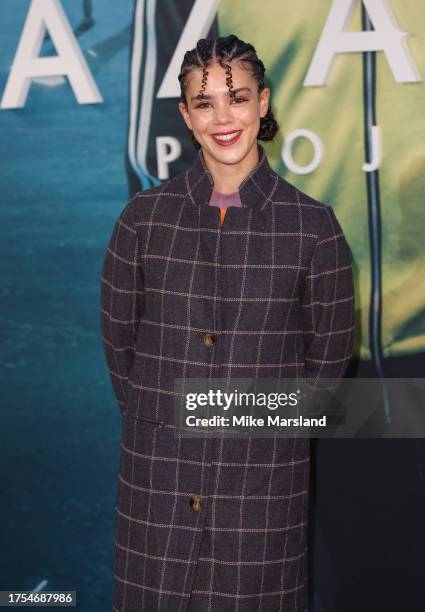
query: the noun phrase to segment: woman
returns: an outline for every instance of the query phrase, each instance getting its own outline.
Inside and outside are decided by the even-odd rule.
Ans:
[[[337,378],[343,375],[353,350],[354,314],[351,252],[332,208],[309,197],[272,171],[260,141],[272,140],[278,128],[269,105],[270,90],[264,86],[264,66],[252,46],[233,36],[202,41],[185,54],[179,77],[182,95],[179,108],[198,150],[191,167],[157,187],[137,193],[125,207],[116,223],[104,262],[101,300],[103,341],[114,390],[123,415],[122,443],[117,510],[114,610],[122,612],[151,611],[267,611],[304,612],[307,608],[306,537],[309,469],[309,442],[302,438],[182,438],[175,435],[175,378]]]

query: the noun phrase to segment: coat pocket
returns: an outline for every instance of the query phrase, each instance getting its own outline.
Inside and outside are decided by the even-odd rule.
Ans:
[[[127,423],[137,426],[139,424],[141,425],[155,428],[156,427],[161,428],[165,426],[165,423],[162,421],[149,418],[141,416],[137,414],[129,413],[126,412],[124,416]]]
[[[126,384],[126,400],[124,408],[125,414],[130,415],[132,414],[137,415],[137,411],[138,405],[142,399],[140,396],[143,392],[143,384],[146,362],[143,357],[136,355],[129,373]]]

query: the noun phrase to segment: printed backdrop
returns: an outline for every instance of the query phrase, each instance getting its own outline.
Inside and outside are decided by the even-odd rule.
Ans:
[[[299,1],[266,0],[177,1],[137,0],[1,0],[0,8],[1,259],[2,375],[2,506],[1,589],[77,589],[80,609],[95,612],[111,607],[114,487],[118,471],[119,417],[105,365],[99,329],[99,290],[101,265],[113,224],[130,196],[179,172],[191,164],[195,151],[178,110],[177,73],[184,51],[194,46],[198,38],[233,33],[253,44],[266,66],[267,85],[272,89],[272,107],[282,130],[274,143],[264,144],[271,164],[280,175],[315,198],[332,205],[352,248],[355,268],[357,327],[355,356],[367,369],[371,356],[371,272],[374,267],[382,273],[382,285],[375,288],[382,300],[379,348],[385,361],[394,358],[420,372],[425,362],[425,263],[424,234],[425,142],[423,125],[425,58],[425,4],[400,0],[364,2],[392,16],[393,28],[410,34],[400,43],[416,80],[397,82],[386,53],[376,52],[376,81],[366,85],[373,94],[382,155],[373,198],[379,202],[381,242],[378,256],[371,257],[370,195],[366,189],[364,117],[366,103],[362,52],[337,53],[322,85],[309,86],[304,83],[330,15],[346,14],[345,31],[354,33],[362,29],[360,1],[353,0]],[[312,604],[316,612],[342,610],[337,577],[342,570],[328,543],[314,535],[312,546],[318,567],[327,568],[323,580],[316,576]],[[76,85],[69,74],[37,74],[25,83],[21,73],[30,70],[28,52],[36,56],[71,54],[71,63],[62,63],[76,74]],[[372,25],[393,50],[395,65],[402,54],[384,20]],[[296,130],[309,130],[284,152]],[[322,151],[316,168],[303,174],[321,147]],[[18,48],[28,59],[15,72]],[[36,53],[38,22],[41,48]]]

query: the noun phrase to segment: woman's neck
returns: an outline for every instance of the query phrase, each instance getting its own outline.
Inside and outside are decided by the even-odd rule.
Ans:
[[[229,194],[238,191],[239,186],[249,173],[255,168],[259,161],[257,142],[245,157],[245,158],[236,164],[227,164],[218,161],[203,150],[202,151],[205,163],[214,181],[214,190],[224,194]]]

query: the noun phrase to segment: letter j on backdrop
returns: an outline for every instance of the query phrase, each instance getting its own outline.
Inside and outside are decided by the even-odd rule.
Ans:
[[[92,104],[104,102],[64,11],[60,0],[32,0],[28,12],[0,105],[0,109],[15,109],[25,107],[32,79],[67,77],[78,104]],[[423,81],[406,44],[408,33],[400,29],[390,7],[388,0],[334,0],[331,5],[327,20],[309,66],[303,83],[305,87],[326,85],[336,55],[355,52],[380,51],[384,53],[396,81],[400,83],[409,83]],[[206,36],[217,13],[220,0],[195,0],[191,11],[157,93],[158,98],[179,97],[177,74],[186,48],[194,47],[198,38]],[[181,147],[177,140],[171,136],[157,142],[157,155],[160,160],[159,175],[161,179],[167,178],[169,162],[176,159],[181,154]],[[295,133],[289,140],[283,153],[284,160],[289,168],[298,173],[307,173],[316,168],[323,154],[323,149],[319,138],[310,133],[297,131],[297,136],[310,137],[315,149],[315,158],[309,166],[303,169],[296,166],[292,158],[290,147]],[[374,31],[364,32],[349,32],[345,30],[358,1],[363,1],[374,27]],[[47,31],[56,49],[58,55],[51,57],[39,57]],[[379,139],[378,128],[374,126],[374,141],[379,151]],[[369,171],[379,165],[379,154],[372,165],[363,169]]]

